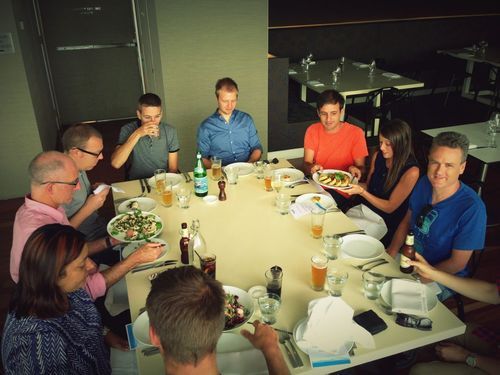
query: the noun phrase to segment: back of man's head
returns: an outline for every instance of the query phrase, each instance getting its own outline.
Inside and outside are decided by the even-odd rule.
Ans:
[[[430,151],[431,152],[438,147],[446,147],[454,149],[460,149],[462,152],[462,163],[466,161],[468,153],[469,145],[469,141],[466,135],[457,132],[450,131],[446,132],[441,132],[435,137],[433,139]]]
[[[162,102],[159,96],[153,93],[146,93],[141,96],[138,101],[138,110],[140,111],[142,106],[149,107],[160,107],[162,106]]]
[[[74,163],[68,156],[57,151],[47,151],[36,155],[29,165],[28,170],[32,187],[35,185],[39,185],[47,181],[55,179],[55,176],[59,175],[67,169],[68,163]]]
[[[218,281],[212,279],[195,267],[187,266],[164,271],[153,282],[146,304],[151,326],[160,340],[166,360],[185,365],[196,365],[208,355],[214,353],[217,342],[222,332],[225,320],[224,316],[225,296],[222,286]]]
[[[92,137],[94,137],[102,139],[102,136],[100,132],[90,125],[81,123],[79,124],[75,124],[69,127],[64,133],[62,137],[62,144],[64,152],[68,152],[74,148],[78,148],[85,149],[88,141]]]
[[[221,90],[223,90],[229,92],[239,91],[237,83],[232,79],[228,77],[227,77],[219,79],[216,83],[215,88],[215,92],[217,99],[219,96],[219,94]]]

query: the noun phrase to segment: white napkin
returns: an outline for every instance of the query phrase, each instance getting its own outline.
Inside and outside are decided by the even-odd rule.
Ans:
[[[427,316],[428,312],[426,290],[426,286],[418,282],[404,279],[393,279],[391,285],[391,299],[392,311],[407,314],[421,316]]]
[[[101,184],[92,192],[95,194],[97,194],[104,190],[105,188],[110,187],[113,191],[114,192],[124,193],[125,192],[123,189],[116,187],[114,187],[110,185],[105,184]]]
[[[310,213],[311,213],[313,206],[307,203],[292,203],[290,207],[290,212],[295,219],[297,219]]]
[[[365,230],[366,234],[370,236],[379,240],[384,237],[388,230],[386,225],[384,221],[381,216],[376,213],[367,206],[362,204],[350,208],[345,214],[360,228]]]
[[[307,81],[307,85],[308,84],[315,87],[319,87],[324,86],[324,83],[320,83],[322,82],[315,80],[311,80],[313,81]]]
[[[345,342],[356,342],[361,346],[367,348],[374,348],[375,344],[371,334],[352,320],[354,311],[347,303],[340,298],[329,296],[314,300],[309,303],[307,323],[302,338],[297,337],[297,343],[301,348],[305,348],[308,353],[320,351],[330,353],[341,354],[342,349],[346,352]]]
[[[298,74],[296,73],[298,72],[293,69],[289,69],[288,73],[289,75]]]

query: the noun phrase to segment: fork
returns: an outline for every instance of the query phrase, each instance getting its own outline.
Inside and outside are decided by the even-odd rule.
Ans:
[[[190,177],[189,173],[185,172],[182,173],[185,179],[186,183],[188,183],[192,181],[191,177]]]
[[[284,347],[289,361],[293,368],[296,368],[300,366],[296,362],[295,358],[287,345],[287,339],[288,335],[286,333],[278,331],[279,339],[280,344]]]
[[[360,270],[365,271],[370,270],[375,267],[388,263],[388,261],[384,259],[376,259],[360,265],[354,265],[352,266]],[[369,267],[367,268],[363,268],[368,265]]]
[[[143,183],[143,180],[141,179],[139,179],[139,181],[141,188],[141,194],[136,197],[144,197],[146,194],[146,189]]]
[[[302,367],[303,363],[292,342],[290,334],[288,332],[282,331],[282,332],[278,334],[283,337],[285,344],[287,341],[289,345],[291,350],[291,354],[293,358],[295,364],[294,368],[297,367]]]

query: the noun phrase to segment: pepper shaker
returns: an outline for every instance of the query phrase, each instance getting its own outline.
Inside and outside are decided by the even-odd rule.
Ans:
[[[218,186],[220,191],[218,197],[219,201],[225,201],[227,198],[225,191],[226,184],[224,180],[220,180],[219,182],[218,180]]]

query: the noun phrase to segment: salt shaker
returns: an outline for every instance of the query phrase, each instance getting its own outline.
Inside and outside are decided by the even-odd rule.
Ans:
[[[220,201],[224,201],[227,199],[225,191],[226,184],[224,180],[220,180],[218,183],[219,190],[220,190],[218,198]]]

